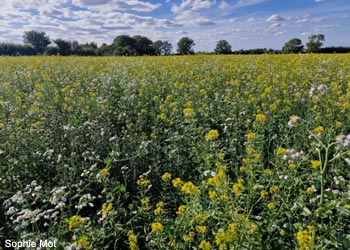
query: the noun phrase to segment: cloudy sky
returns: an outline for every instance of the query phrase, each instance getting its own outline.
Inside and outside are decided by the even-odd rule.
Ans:
[[[45,31],[51,39],[61,38],[68,40],[76,40],[80,42],[95,42],[99,44],[105,43],[110,44],[115,37],[122,34],[133,35],[145,35],[154,41],[159,39],[171,42],[175,51],[177,41],[184,36],[192,38],[196,42],[195,51],[212,51],[218,40],[225,39],[229,42],[234,50],[253,48],[269,48],[280,49],[286,41],[296,37],[306,43],[310,34],[325,34],[326,41],[324,46],[350,46],[350,0],[175,0],[145,0],[129,0],[125,1],[113,0],[0,0],[0,42],[22,42],[24,31],[33,30]]]

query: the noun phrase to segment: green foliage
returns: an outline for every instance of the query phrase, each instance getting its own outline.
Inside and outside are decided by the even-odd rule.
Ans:
[[[298,53],[302,52],[303,48],[302,42],[301,40],[297,38],[294,38],[285,43],[285,44],[282,49],[282,52],[285,53]]]
[[[51,42],[48,36],[46,36],[46,33],[33,30],[32,30],[24,32],[23,41],[26,44],[30,45],[35,49],[37,53],[42,53],[44,52],[46,48]]]
[[[225,40],[220,40],[219,42],[218,40],[216,47],[214,51],[217,54],[228,54],[232,53],[231,45]]]
[[[314,34],[308,37],[309,41],[306,43],[307,51],[311,53],[316,53],[320,52],[321,48],[323,45],[323,41],[325,40],[325,36],[322,34],[320,34],[316,35]]]
[[[183,37],[178,41],[177,46],[178,46],[177,50],[178,54],[183,55],[185,55],[194,54],[193,47],[195,44],[195,42],[191,39],[187,37]]]
[[[1,57],[0,63],[0,239],[57,240],[58,249],[195,249],[347,249],[350,240],[349,167],[350,149],[349,102],[350,62],[347,55],[306,55],[207,56],[180,56],[128,58],[120,57],[15,57]],[[79,43],[72,43],[72,50],[79,48]]]

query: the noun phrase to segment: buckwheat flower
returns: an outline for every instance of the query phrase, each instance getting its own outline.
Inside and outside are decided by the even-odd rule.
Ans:
[[[205,140],[208,141],[217,139],[219,136],[219,131],[217,130],[209,130],[205,135]]]
[[[194,239],[195,233],[193,231],[189,232],[189,233],[184,235],[183,238],[185,242],[192,242]]]
[[[186,206],[185,205],[181,205],[178,207],[178,211],[176,213],[177,215],[182,216],[183,216],[186,210]]]
[[[88,248],[90,244],[90,243],[89,239],[87,235],[81,235],[78,240],[77,243],[78,249],[88,249]]]
[[[252,132],[249,132],[246,136],[248,140],[253,140],[256,136],[256,134]]]
[[[163,226],[162,224],[158,222],[154,222],[153,224],[152,222],[151,228],[152,232],[156,233],[164,231],[163,230]]]
[[[314,242],[314,240],[312,236],[313,232],[313,227],[311,226],[310,225],[307,229],[297,232],[295,236],[298,243],[299,248],[297,249],[302,250],[307,250],[311,249],[312,246]]]
[[[207,231],[207,226],[196,226],[196,231],[199,233],[206,233]]]
[[[276,208],[276,204],[272,202],[270,202],[271,203],[268,203],[267,207],[269,208],[267,209],[274,210]]]
[[[295,115],[293,115],[288,118],[290,119],[288,123],[288,127],[293,128],[291,127],[295,127],[295,125],[299,120],[300,122],[301,118]]]
[[[264,190],[260,192],[260,196],[263,200],[264,199],[270,194],[265,190]]]

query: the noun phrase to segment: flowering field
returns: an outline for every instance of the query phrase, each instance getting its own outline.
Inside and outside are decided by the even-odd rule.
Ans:
[[[116,58],[0,57],[0,249],[10,249],[26,241],[49,240],[56,243],[56,249],[200,249],[348,249],[350,245],[350,55],[262,55],[258,56],[216,56]]]

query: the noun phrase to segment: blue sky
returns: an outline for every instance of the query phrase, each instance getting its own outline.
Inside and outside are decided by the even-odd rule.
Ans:
[[[177,41],[185,35],[195,40],[195,51],[213,51],[217,42],[222,39],[228,40],[234,50],[253,48],[266,48],[281,49],[284,43],[293,38],[300,38],[305,45],[310,34],[325,34],[325,46],[350,46],[350,0],[188,0],[166,1],[150,0],[146,1],[136,0],[122,1],[113,0],[0,0],[0,42],[22,42],[24,31],[33,30],[45,31],[48,36],[52,39],[60,38],[68,40],[76,40],[80,42],[95,42],[99,44],[105,43],[110,44],[116,36],[123,34],[132,35],[145,35],[154,41],[159,39],[171,42],[175,52]]]

